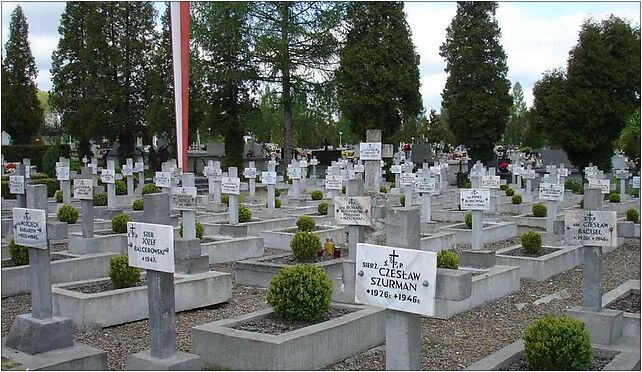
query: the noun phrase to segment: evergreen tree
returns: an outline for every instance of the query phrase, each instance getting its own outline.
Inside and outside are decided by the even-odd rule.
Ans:
[[[392,135],[403,127],[413,125],[422,109],[422,103],[419,87],[420,83],[418,66],[419,58],[412,43],[410,30],[405,18],[402,2],[352,2],[348,7],[347,17],[348,31],[345,44],[340,53],[340,65],[336,72],[337,86],[337,97],[342,114],[349,120],[353,132],[361,138],[365,136],[366,129],[381,129],[384,141],[390,139]],[[406,134],[413,132],[410,128],[406,128]]]
[[[510,114],[504,136],[504,143],[518,145],[522,142],[523,133],[527,129],[526,124],[525,117],[527,110],[526,104],[524,100],[522,85],[517,81],[513,87],[512,94],[513,104],[510,110]]]
[[[28,23],[21,7],[17,6],[12,13],[9,28],[9,36],[5,46],[5,54],[2,60],[2,88],[1,92],[2,122],[2,127],[11,137],[14,144],[27,144],[39,133],[44,121],[42,108],[37,97],[37,88],[35,82],[38,72],[36,64],[29,45],[28,36]]]
[[[448,111],[448,125],[458,143],[465,144],[469,149],[469,154],[474,160],[488,161],[492,159],[494,143],[499,140],[504,132],[512,103],[509,93],[510,84],[506,77],[507,73],[506,54],[499,42],[500,30],[495,17],[497,2],[458,2],[456,14],[447,30],[446,40],[440,48],[440,55],[445,58],[447,64],[446,69],[448,76],[442,95],[444,108]]]

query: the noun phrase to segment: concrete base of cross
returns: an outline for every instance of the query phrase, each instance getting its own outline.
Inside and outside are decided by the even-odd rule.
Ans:
[[[150,351],[146,350],[141,352],[129,355],[127,359],[125,369],[128,370],[201,370],[200,356],[179,351],[175,354],[166,358],[158,358],[151,355]]]
[[[3,369],[36,370],[106,370],[108,369],[106,352],[91,346],[85,344],[77,343],[72,346],[32,355],[20,351],[10,347],[6,346],[7,337],[2,339],[2,347]]]
[[[622,337],[623,333],[624,323],[623,315],[622,311],[609,309],[602,309],[598,312],[594,311],[585,310],[581,307],[576,307],[565,311],[567,315],[582,321],[585,325],[591,336],[591,341],[598,344],[609,345],[613,344]]]
[[[45,319],[36,319],[30,314],[22,314],[17,316],[6,339],[6,345],[11,348],[15,349],[27,354],[38,354],[58,349],[69,347],[73,345],[73,324],[71,318],[61,317],[57,316]]]

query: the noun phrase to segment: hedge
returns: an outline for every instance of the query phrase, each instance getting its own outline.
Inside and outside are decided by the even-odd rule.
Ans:
[[[42,160],[45,153],[50,146],[56,146],[54,145],[4,145],[0,147],[0,152],[4,157],[6,162],[21,162],[25,158],[29,158],[31,161],[31,165],[37,166],[39,172],[43,172],[43,167]],[[69,157],[71,150],[69,145],[65,144],[59,144],[59,156]]]

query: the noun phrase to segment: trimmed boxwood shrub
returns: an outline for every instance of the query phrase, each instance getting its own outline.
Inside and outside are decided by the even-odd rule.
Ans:
[[[116,195],[126,195],[127,193],[127,187],[125,181],[121,180],[116,180],[115,183],[115,187]]]
[[[381,192],[379,193],[387,193],[388,190],[386,186],[381,186],[379,191]]]
[[[58,203],[62,203],[63,201],[63,194],[62,190],[56,190],[54,196],[56,202]]]
[[[277,197],[281,196],[282,192],[282,190],[280,189],[276,189],[275,187],[275,197]]]
[[[195,225],[196,231],[196,238],[201,239],[203,239],[204,231],[204,226],[198,221],[197,220]],[[179,233],[180,237],[183,237],[183,223],[181,222],[179,230]]]
[[[508,185],[506,184],[501,184],[500,186],[500,190],[505,191],[508,187]]]
[[[321,190],[314,190],[313,192],[312,190],[311,196],[312,200],[319,200],[323,199],[323,194]]]
[[[143,199],[138,199],[134,200],[132,208],[136,211],[143,210],[144,208],[144,203]]]
[[[9,243],[8,248],[9,254],[15,266],[29,265],[29,258],[28,247],[16,244],[13,238]]]
[[[3,198],[8,199],[16,199],[16,195],[10,193],[9,184],[9,182],[7,181],[0,181],[1,187],[1,193]]]
[[[142,195],[158,193],[162,192],[161,191],[161,189],[159,187],[152,183],[150,183],[144,185],[141,191]]]
[[[546,217],[547,215],[547,208],[545,204],[541,203],[537,203],[532,206],[532,212],[535,217]]]
[[[124,253],[123,255],[114,256],[110,260],[109,276],[115,288],[127,288],[133,286],[140,278],[140,270],[137,268],[129,266],[128,261],[128,256]]]
[[[521,243],[523,248],[528,252],[534,254],[540,254],[542,251],[542,239],[541,234],[535,231],[529,231],[521,236]]]
[[[93,205],[96,206],[107,206],[108,202],[108,198],[107,193],[95,193],[93,196]]]
[[[565,190],[571,190],[573,193],[578,194],[583,194],[583,186],[581,182],[577,180],[571,179],[567,179],[565,182]]]
[[[57,213],[57,217],[58,221],[62,222],[66,222],[69,224],[75,224],[79,216],[79,213],[77,209],[71,205],[65,204],[59,209]]]
[[[459,257],[457,253],[451,251],[445,250],[441,250],[437,255],[437,267],[447,269],[458,269],[459,261]]]
[[[505,192],[506,196],[513,196],[515,192],[514,191],[512,188],[506,188]]]
[[[346,193],[346,187],[344,186],[342,186],[341,193],[344,194]]]
[[[240,204],[238,208],[238,217],[239,223],[250,222],[251,220],[252,214],[250,209],[246,206],[242,204]]]
[[[314,230],[316,226],[316,221],[314,218],[307,216],[303,216],[298,219],[296,223],[299,232],[300,231],[314,231]]]
[[[31,180],[48,179],[49,177],[50,176],[44,173],[36,172],[30,174],[30,178]]]
[[[330,308],[332,293],[332,282],[324,270],[310,265],[299,264],[294,266],[281,269],[271,280],[268,290],[267,301],[273,307],[275,315],[282,319],[289,320],[312,321],[321,319]]]
[[[522,196],[520,195],[514,195],[511,200],[512,202],[512,204],[516,204],[517,205],[522,203]]]
[[[222,194],[221,197],[221,202],[222,204],[226,204],[229,208],[229,195],[227,194]]]
[[[472,212],[466,212],[464,215],[464,222],[466,226],[468,229],[472,229]]]
[[[132,221],[131,217],[126,214],[122,213],[115,215],[112,219],[112,230],[116,233],[126,233],[127,231],[127,222],[128,222]]]
[[[318,205],[318,213],[321,215],[327,215],[328,213],[328,206],[329,204],[327,202],[323,202]]]
[[[620,203],[620,195],[617,193],[611,192],[609,195],[609,201],[612,203]]]
[[[544,316],[530,325],[524,332],[524,356],[531,370],[588,370],[593,358],[593,352],[590,340],[590,335],[582,321],[565,316],[556,317],[550,316]]]
[[[307,261],[313,259],[318,251],[322,249],[321,239],[315,234],[311,232],[299,231],[295,235],[290,244],[292,250],[295,257],[300,261]]]
[[[636,209],[632,208],[631,208],[626,211],[627,221],[638,222],[639,218],[639,213]]]
[[[277,209],[281,207],[281,200],[279,199],[275,199],[275,208]]]

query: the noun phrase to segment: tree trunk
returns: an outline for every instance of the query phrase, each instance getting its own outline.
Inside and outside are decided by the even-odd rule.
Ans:
[[[290,163],[292,151],[292,120],[290,68],[290,59],[288,45],[288,36],[289,4],[286,2],[280,3],[282,20],[281,25],[281,60],[282,88],[283,124],[284,135],[283,154],[283,160],[286,165]]]

